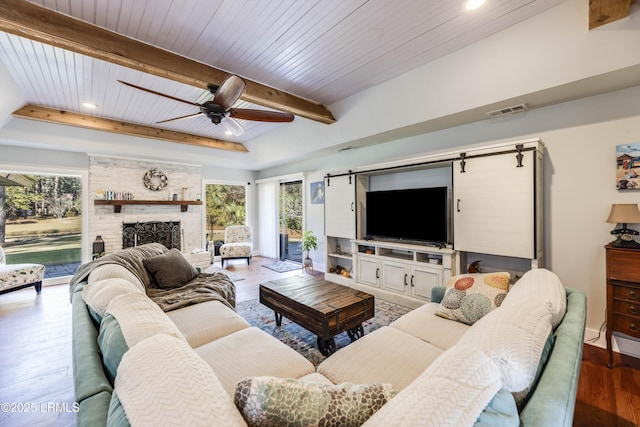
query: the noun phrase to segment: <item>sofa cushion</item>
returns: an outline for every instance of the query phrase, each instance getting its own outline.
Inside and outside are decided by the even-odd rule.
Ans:
[[[357,383],[390,383],[397,392],[407,386],[435,360],[442,354],[443,350],[436,347],[402,331],[387,326],[378,329],[372,333],[364,336],[333,354],[319,365],[317,371],[329,379],[335,384],[346,382]]]
[[[544,304],[548,306],[552,314],[552,324],[554,328],[561,322],[566,312],[567,300],[566,291],[558,276],[555,273],[543,268],[528,270],[513,286],[505,299],[504,304],[519,304],[523,301],[531,299],[538,299]]]
[[[138,293],[128,293],[116,297],[110,302],[100,325],[100,332],[98,338],[98,344],[102,355],[104,368],[108,375],[109,379],[113,382],[123,355],[140,341],[159,333],[165,333],[186,341],[184,337],[163,311],[145,295]]]
[[[478,417],[500,389],[502,384],[499,370],[492,360],[472,345],[458,344],[446,351],[410,384],[368,420],[363,426],[411,426],[420,425],[441,427],[445,426],[458,427],[473,426]]]
[[[92,270],[87,279],[88,284],[106,279],[118,278],[126,280],[140,287],[140,289],[144,291],[145,287],[138,277],[125,267],[118,264],[113,263],[109,264],[104,264],[97,267]]]
[[[166,425],[213,426],[246,426],[244,420],[212,370],[188,345],[185,341],[165,334],[158,334],[142,341],[123,356],[115,383],[114,395],[121,403],[131,425],[148,425],[159,426]]]
[[[518,427],[521,425],[517,406],[513,396],[507,389],[501,388],[485,408],[475,422],[474,427]]]
[[[441,306],[435,303],[427,303],[413,310],[391,323],[389,326],[405,332],[433,345],[443,350],[447,350],[454,345],[470,326],[463,323],[446,319],[435,315]]]
[[[316,425],[350,427],[359,427],[396,394],[390,384],[358,384],[344,383],[336,385],[329,385],[287,378],[265,377],[244,378],[237,386],[235,396],[235,403],[249,426],[276,426],[303,427]]]
[[[500,370],[504,387],[511,392],[520,392],[531,385],[536,374],[545,344],[551,332],[551,313],[548,307],[538,300],[534,299],[517,304],[505,305],[487,315],[471,327],[461,338],[459,342],[477,347],[491,358],[496,364]]]
[[[99,322],[104,315],[108,305],[114,297],[128,293],[144,293],[143,289],[127,280],[119,278],[112,278],[93,282],[82,287],[82,297],[85,302],[92,311],[92,316]]]
[[[197,270],[182,254],[178,249],[174,248],[166,253],[143,260],[144,267],[151,273],[158,287],[166,289],[179,287],[184,285],[195,278],[198,274]]]
[[[478,273],[457,275],[450,278],[447,284],[445,294],[441,302],[441,308],[435,313],[439,316],[452,320],[456,320],[471,325],[488,313],[501,305],[509,289],[510,274],[506,272],[496,272],[492,273]]]
[[[168,316],[183,334],[192,348],[195,348],[242,329],[250,327],[250,324],[237,313],[219,301],[207,301],[167,312]]]
[[[274,337],[255,327],[249,327],[241,330],[201,346],[195,349],[196,353],[202,357],[211,367],[229,395],[234,396],[236,386],[240,380],[246,377],[261,376],[269,376],[298,378],[315,372],[314,365],[298,353]]]

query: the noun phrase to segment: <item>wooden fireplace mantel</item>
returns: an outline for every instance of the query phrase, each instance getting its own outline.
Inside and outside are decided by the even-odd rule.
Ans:
[[[189,205],[202,205],[202,200],[182,200],[178,201],[168,200],[94,200],[94,205],[109,205],[114,207],[114,213],[120,213],[123,205],[181,205],[181,212],[186,212]]]

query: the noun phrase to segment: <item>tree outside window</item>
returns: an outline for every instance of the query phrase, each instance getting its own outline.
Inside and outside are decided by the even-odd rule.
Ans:
[[[206,212],[206,233],[208,242],[218,242],[218,245],[224,241],[224,231],[227,226],[234,225],[246,225],[246,189],[244,185],[207,184],[205,188]]]
[[[4,181],[6,185],[0,185],[0,242],[6,253],[8,263],[40,263],[46,266],[45,278],[70,275],[81,260],[81,241],[82,237],[81,214],[81,181],[80,177],[34,175],[0,174],[14,184]]]

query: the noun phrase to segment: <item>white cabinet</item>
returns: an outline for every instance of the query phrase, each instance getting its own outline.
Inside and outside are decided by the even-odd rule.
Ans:
[[[384,299],[412,305],[416,303],[420,304],[430,300],[431,290],[434,286],[440,286],[445,285],[449,278],[456,273],[456,252],[450,249],[389,242],[354,240],[356,272],[353,286],[375,294]]]
[[[430,300],[431,296],[432,287],[446,285],[442,278],[443,269],[436,266],[424,265],[415,265],[411,267],[410,276],[410,292],[413,297],[425,300]]]
[[[356,261],[356,275],[355,275],[357,282],[368,286],[379,287],[379,284],[378,280],[380,276],[380,264],[378,258],[374,256],[364,255],[358,254]]]
[[[383,260],[381,262],[381,287],[389,291],[424,300],[429,301],[431,296],[431,290],[434,286],[445,285],[442,281],[442,267],[437,265],[432,265],[424,263],[409,261]]]
[[[533,259],[537,258],[541,252],[541,227],[540,216],[541,202],[540,183],[542,160],[542,153],[535,148],[528,151],[522,151],[522,164],[518,165],[517,154],[512,151],[504,154],[494,154],[469,158],[464,161],[464,172],[462,172],[462,162],[455,162],[453,172],[453,188],[454,248],[458,251],[474,252],[495,255]]]

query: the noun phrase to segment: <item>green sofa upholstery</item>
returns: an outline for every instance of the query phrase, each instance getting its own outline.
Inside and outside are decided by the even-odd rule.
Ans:
[[[553,332],[554,340],[546,363],[539,368],[540,374],[519,414],[519,426],[542,427],[572,426],[582,354],[586,313],[586,296],[580,291],[565,287],[567,301],[566,314]],[[104,370],[97,338],[99,326],[91,315],[82,297],[82,289],[86,282],[81,282],[72,290],[73,320],[73,354],[74,376],[76,399],[80,407],[77,417],[78,427],[87,426],[126,425],[128,421],[111,406],[112,401],[113,387]],[[513,400],[509,392],[501,390],[487,407],[474,426],[509,426],[518,424],[518,414],[500,410],[501,397]],[[444,287],[432,289],[432,302],[439,302],[444,294]],[[357,347],[358,342],[336,353],[331,358],[339,356],[345,350]],[[386,328],[388,332],[402,334],[393,328]],[[377,331],[366,335],[370,337],[380,333]],[[213,343],[202,347],[210,347],[219,343]],[[220,345],[229,340],[220,339]],[[238,333],[247,331],[250,329],[241,329]]]
[[[536,386],[532,391],[520,413],[520,425],[535,427],[572,427],[583,348],[584,334],[586,323],[586,295],[581,291],[565,287],[567,295],[567,308],[565,316],[554,332],[555,340],[549,357]],[[445,287],[433,287],[431,294],[431,301],[439,303],[445,295]]]

